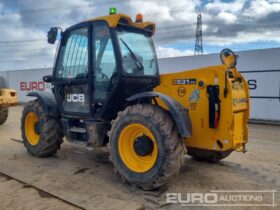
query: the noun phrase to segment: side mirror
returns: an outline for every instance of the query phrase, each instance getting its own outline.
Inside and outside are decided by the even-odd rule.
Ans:
[[[51,83],[53,80],[53,79],[52,75],[47,75],[43,77],[43,81],[47,83]]]
[[[51,27],[51,28],[48,32],[48,36],[47,34],[48,38],[48,43],[50,44],[54,44],[57,38],[58,30],[58,28],[56,27]]]
[[[229,69],[231,69],[235,67],[237,63],[238,56],[236,55],[235,54],[232,50],[228,49],[223,49],[220,54],[220,58],[222,63],[223,64]]]

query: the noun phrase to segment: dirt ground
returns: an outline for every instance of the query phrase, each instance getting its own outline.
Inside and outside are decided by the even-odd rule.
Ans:
[[[165,188],[157,191],[147,192],[133,187],[123,182],[118,175],[114,173],[113,168],[108,159],[108,152],[106,148],[95,150],[88,150],[84,147],[64,142],[60,151],[53,157],[45,159],[32,158],[26,151],[22,143],[11,139],[21,140],[20,123],[22,106],[11,107],[8,121],[0,127],[0,210],[19,209],[25,210],[62,209],[94,209],[107,210],[112,209],[116,210],[165,209],[186,209],[192,207],[183,207],[178,204],[166,204],[166,193],[171,192],[181,193],[196,192],[208,192],[212,190],[278,190],[275,194],[275,203],[279,205],[280,175],[280,126],[257,125],[249,124],[250,139],[247,146],[248,152],[244,154],[235,152],[224,160],[217,164],[200,163],[186,156],[184,166],[179,176]],[[256,207],[246,207],[246,209],[256,209]],[[258,209],[266,209],[269,207],[258,207]],[[199,207],[196,209],[205,209],[205,207]],[[225,209],[225,207],[218,207],[218,209]]]

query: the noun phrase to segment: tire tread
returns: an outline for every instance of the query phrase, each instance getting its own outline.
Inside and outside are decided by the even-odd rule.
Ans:
[[[48,116],[44,111],[42,106],[38,100],[33,100],[35,101],[28,102],[28,103],[25,107],[23,113],[29,110],[29,109],[33,109],[38,112],[43,123],[41,127],[40,141],[43,141],[41,145],[38,149],[32,148],[32,147],[25,138],[24,129],[24,114],[22,117],[22,123],[21,128],[22,132],[22,136],[24,144],[30,154],[36,157],[42,158],[51,156],[56,153],[59,148],[60,150],[60,146],[63,141],[63,133],[62,128],[58,119]]]
[[[0,124],[4,124],[6,121],[8,117],[8,108],[4,107],[1,108],[0,106]]]
[[[160,168],[159,172],[156,177],[154,177],[153,181],[145,184],[141,183],[130,183],[135,184],[141,187],[145,190],[151,190],[159,187],[163,185],[178,174],[184,162],[184,142],[179,136],[177,129],[173,120],[169,113],[165,110],[159,107],[147,104],[137,104],[132,106],[127,107],[124,111],[118,113],[118,115],[116,119],[112,121],[112,125],[111,129],[108,133],[110,140],[110,149],[112,150],[113,145],[113,141],[116,140],[114,135],[117,124],[121,121],[124,116],[136,114],[140,114],[144,116],[147,120],[152,122],[157,125],[161,133],[165,136],[166,154],[166,159]],[[115,163],[115,160],[112,160],[115,166],[119,165]],[[126,177],[122,177],[125,178],[129,183],[129,181]],[[116,170],[120,173],[117,167]]]

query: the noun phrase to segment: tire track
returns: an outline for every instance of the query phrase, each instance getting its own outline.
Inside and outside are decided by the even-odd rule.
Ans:
[[[13,141],[20,143],[23,143],[23,141],[18,139],[11,138],[10,140]]]
[[[46,198],[53,198],[59,200],[64,203],[81,210],[86,210],[86,209],[76,204],[66,200],[60,197],[50,193],[31,184],[29,184],[23,181],[13,177],[9,175],[2,172],[0,172],[0,176],[5,178],[8,180],[14,180],[22,184],[23,184],[23,188],[31,188],[37,191],[41,197]]]

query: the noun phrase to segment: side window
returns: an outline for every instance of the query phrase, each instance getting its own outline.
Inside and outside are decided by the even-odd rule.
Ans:
[[[117,34],[119,41],[121,51],[122,55],[122,61],[123,69],[126,74],[140,76],[153,76],[157,75],[158,71],[158,65],[157,67],[155,48],[154,50],[153,42],[151,37],[146,36],[142,33],[137,33],[131,32],[127,30],[117,31]]]
[[[88,72],[88,29],[86,28],[80,28],[82,29],[75,30],[71,32],[70,33],[65,43],[62,43],[59,56],[58,59],[58,63],[56,71],[56,79],[81,79],[86,77]]]
[[[93,32],[94,39],[95,55],[94,61],[95,65],[94,70],[94,85],[95,87],[94,98],[98,101],[106,99],[107,94],[109,93],[112,88],[112,83],[111,79],[116,75],[117,71],[116,67],[116,63],[113,46],[108,26],[104,25],[98,25],[100,26],[95,26]]]

